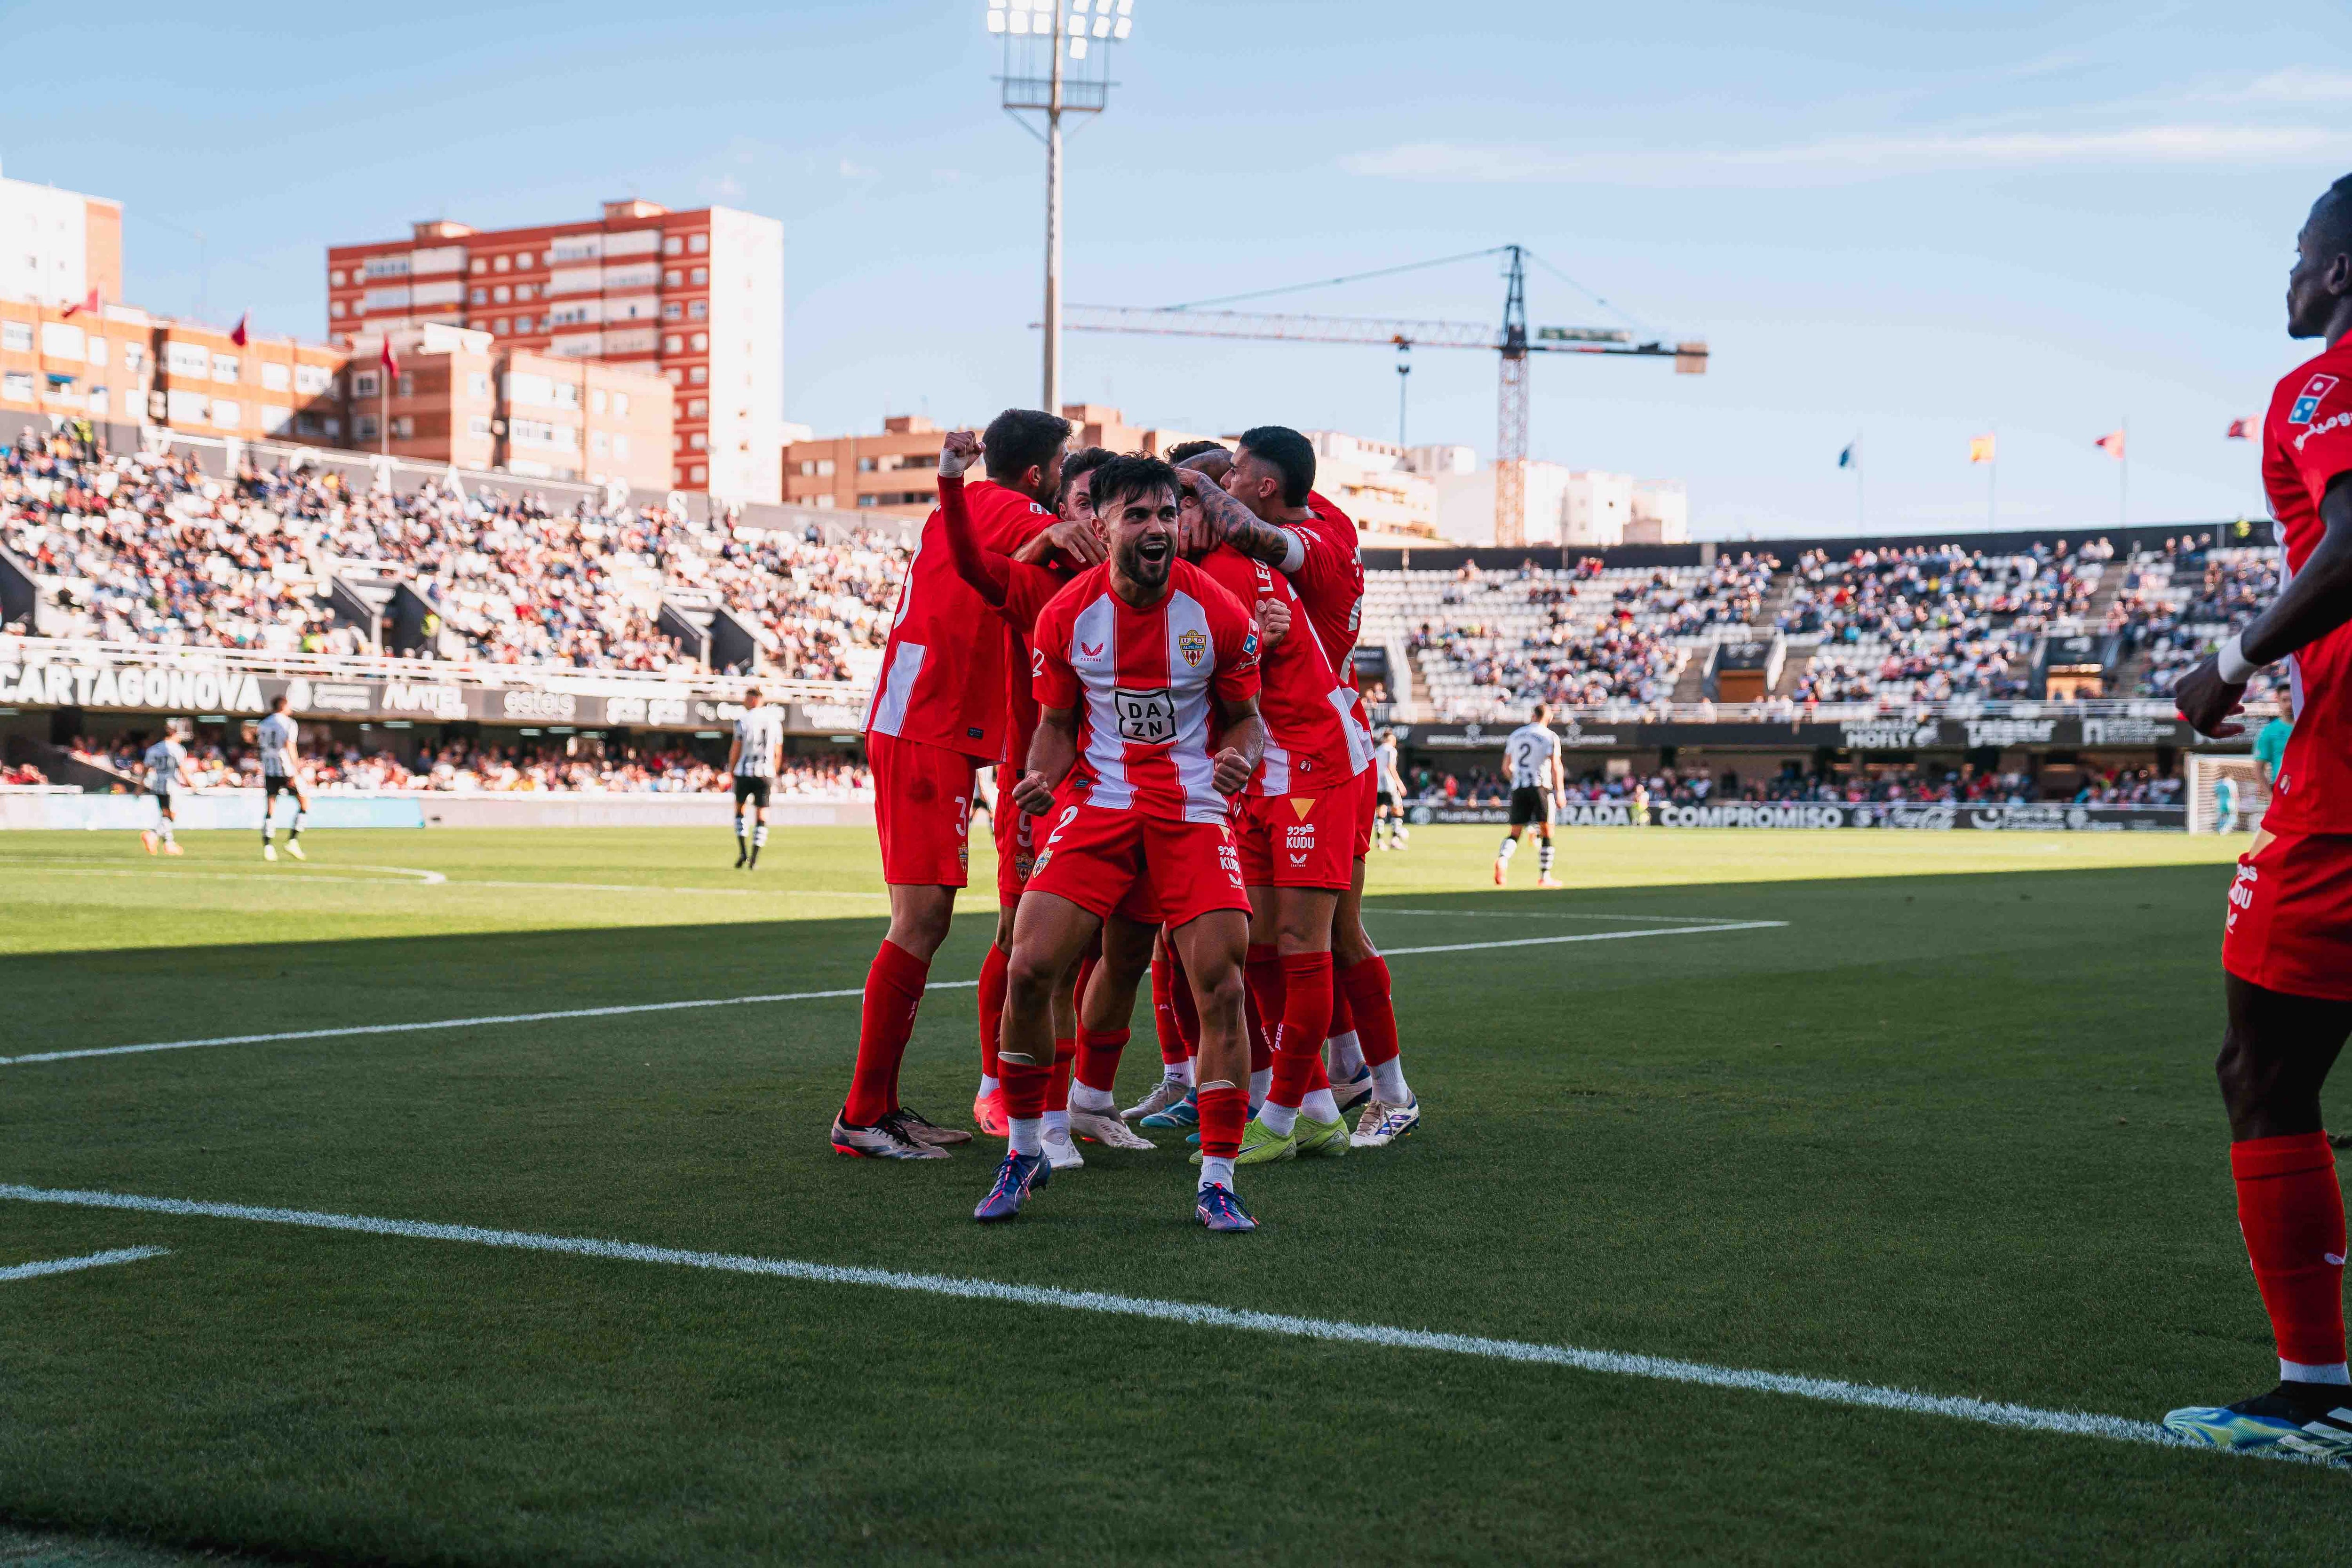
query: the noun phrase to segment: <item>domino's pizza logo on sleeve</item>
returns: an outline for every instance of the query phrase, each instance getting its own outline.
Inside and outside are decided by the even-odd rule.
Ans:
[[[2312,421],[2324,396],[2337,384],[2338,377],[2324,374],[2315,374],[2306,383],[2292,405],[2285,419],[2288,425],[2307,425]]]

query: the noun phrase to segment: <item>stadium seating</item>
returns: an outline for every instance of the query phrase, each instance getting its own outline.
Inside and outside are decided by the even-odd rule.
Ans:
[[[462,498],[434,487],[406,494],[352,493],[337,476],[247,471],[230,483],[207,479],[184,456],[88,458],[27,440],[0,457],[0,547],[46,589],[51,634],[124,641],[340,653],[371,652],[349,616],[338,616],[331,580],[348,567],[408,584],[437,617],[436,637],[417,651],[478,662],[662,671],[688,662],[657,618],[666,590],[705,589],[755,628],[766,668],[786,678],[851,682],[869,676],[884,640],[906,553],[895,542],[864,535],[841,545],[695,523],[658,511],[557,510],[537,497],[480,490]]]

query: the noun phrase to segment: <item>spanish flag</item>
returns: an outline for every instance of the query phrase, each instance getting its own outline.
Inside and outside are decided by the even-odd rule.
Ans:
[[[1969,461],[1972,464],[1990,463],[1995,460],[1995,437],[1991,433],[1970,438],[1969,448]]]

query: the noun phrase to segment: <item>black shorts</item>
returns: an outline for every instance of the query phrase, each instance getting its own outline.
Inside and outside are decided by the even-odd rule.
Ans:
[[[734,798],[739,808],[747,799],[763,810],[769,806],[772,783],[769,777],[738,774],[733,779]]]
[[[272,801],[281,793],[294,793],[299,799],[299,791],[296,780],[289,775],[264,774],[263,781],[266,803]]]
[[[1393,809],[1397,804],[1396,796],[1390,791],[1382,789],[1376,792],[1375,804],[1377,807]]]
[[[150,796],[156,802],[162,814],[168,816],[173,815],[175,795],[170,792],[157,791],[149,791]]]
[[[1512,790],[1509,810],[1509,825],[1516,827],[1539,824],[1548,827],[1552,822],[1552,811],[1549,793],[1538,787],[1521,786]]]

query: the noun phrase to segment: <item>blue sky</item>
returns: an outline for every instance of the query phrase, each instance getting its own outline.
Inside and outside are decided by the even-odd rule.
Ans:
[[[1850,529],[1857,495],[1834,457],[1859,432],[1872,529],[1982,527],[1987,475],[1965,462],[1968,437],[1997,426],[2003,525],[2112,521],[2119,473],[2091,441],[2128,417],[2132,521],[2204,520],[2260,511],[2255,452],[2222,433],[2309,351],[2283,336],[2281,293],[2294,232],[2312,197],[2352,159],[2352,12],[2297,0],[2271,5],[1475,5],[1140,0],[1109,113],[1071,137],[1067,267],[1072,300],[1160,305],[1519,241],[1645,326],[1711,341],[1712,374],[1677,378],[1649,361],[1537,363],[1534,455],[1688,482],[1696,531],[1718,537]],[[323,247],[441,215],[483,226],[559,221],[626,193],[681,206],[718,201],[780,217],[787,230],[786,414],[825,431],[872,428],[886,410],[969,419],[1035,398],[1042,153],[998,108],[982,0],[619,7],[598,0],[489,8],[419,3],[393,15],[319,7],[295,22],[134,4],[97,40],[68,8],[10,16],[12,55],[44,63],[0,101],[5,173],[121,198],[132,302],[323,335]],[[1266,420],[1394,435],[1397,382],[1385,350],[1072,335],[1065,395],[1114,402],[1144,422],[1215,430]],[[1287,300],[1297,310],[1494,321],[1502,289],[1491,264],[1468,263]],[[1495,366],[1488,354],[1422,351],[1412,378],[1412,438],[1494,446]],[[1535,322],[1617,321],[1566,282],[1539,270],[1529,284]]]

